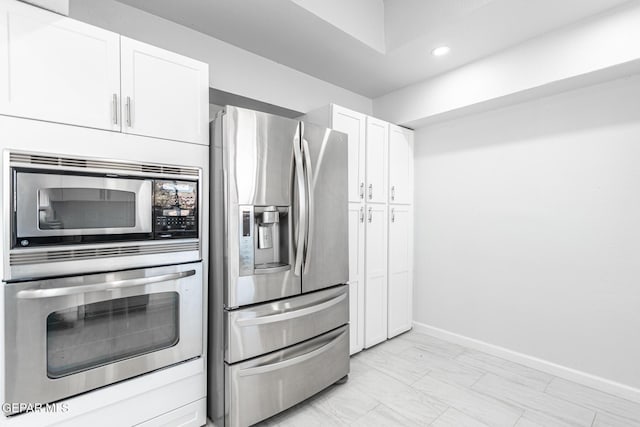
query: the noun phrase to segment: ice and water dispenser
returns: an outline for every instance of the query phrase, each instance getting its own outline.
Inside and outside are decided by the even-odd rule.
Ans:
[[[289,218],[289,206],[240,206],[240,213],[240,276],[273,273],[290,269],[289,250],[289,234],[292,229]]]

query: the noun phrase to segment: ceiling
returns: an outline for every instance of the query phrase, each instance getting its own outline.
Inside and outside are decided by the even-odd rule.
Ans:
[[[236,46],[370,98],[374,98],[445,72],[553,30],[603,12],[628,0],[250,0],[118,0],[124,3],[207,34]],[[451,47],[451,53],[443,57],[434,57],[429,52],[443,43]]]

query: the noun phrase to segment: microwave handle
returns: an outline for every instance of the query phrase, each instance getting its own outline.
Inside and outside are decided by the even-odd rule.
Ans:
[[[17,293],[17,298],[22,299],[35,299],[56,297],[74,295],[92,292],[109,291],[132,287],[185,278],[196,274],[195,270],[180,272],[156,276],[132,279],[118,280],[94,284],[78,286],[46,289],[38,289],[22,290]]]

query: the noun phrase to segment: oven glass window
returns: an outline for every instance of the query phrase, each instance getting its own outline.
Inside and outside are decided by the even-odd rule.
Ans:
[[[175,292],[166,292],[117,299],[84,305],[51,313],[47,318],[47,373],[50,378],[57,378],[176,345],[179,339],[179,294]]]
[[[135,226],[136,206],[136,196],[134,192],[97,188],[46,188],[38,190],[38,212],[39,218],[38,225],[40,230],[69,229],[123,228]]]

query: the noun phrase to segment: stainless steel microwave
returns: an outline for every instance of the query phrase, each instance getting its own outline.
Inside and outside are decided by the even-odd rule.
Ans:
[[[10,152],[5,154],[8,186],[4,189],[11,197],[5,197],[5,218],[9,224],[5,246],[11,256],[8,261],[10,276],[4,279],[32,278],[77,272],[82,273],[102,270],[99,265],[83,263],[65,268],[54,263],[109,258],[131,258],[126,262],[118,262],[109,269],[142,267],[198,260],[199,256],[201,170],[199,168],[31,153]],[[175,257],[161,261],[157,255],[194,250],[198,251],[198,256]],[[143,259],[139,255],[150,255]]]

